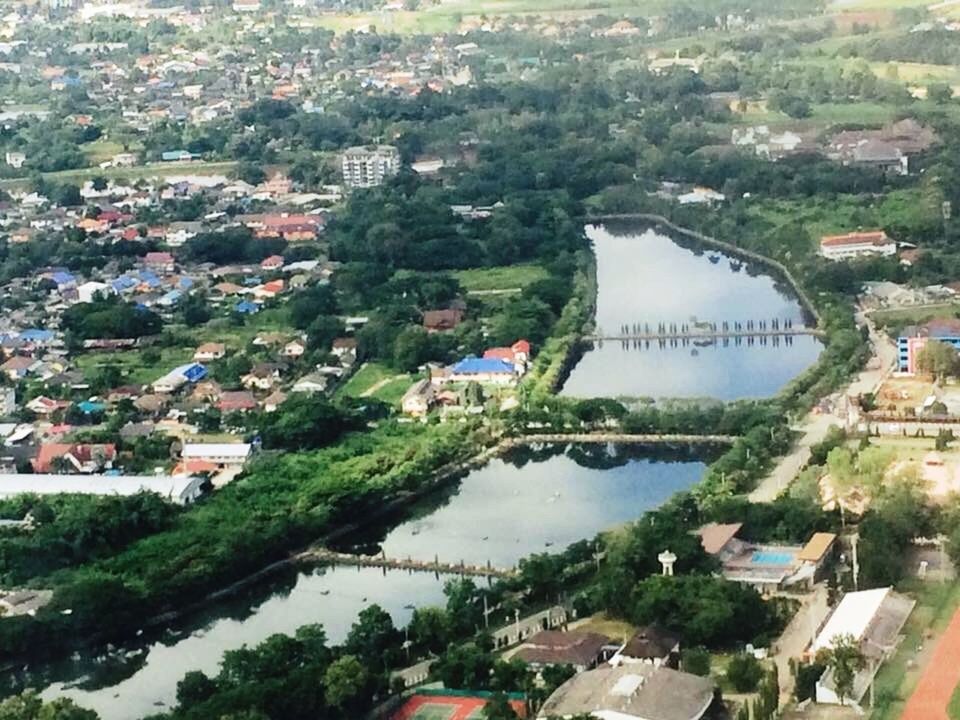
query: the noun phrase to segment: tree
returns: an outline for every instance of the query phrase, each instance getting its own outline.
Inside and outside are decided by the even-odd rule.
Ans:
[[[266,173],[263,168],[259,164],[247,161],[242,161],[237,165],[236,172],[236,177],[242,181],[251,185],[258,185],[262,183],[266,180]]]
[[[742,653],[734,656],[730,661],[727,668],[726,675],[728,680],[737,692],[742,693],[753,692],[764,675],[763,669],[758,660],[752,654]]]
[[[358,658],[352,655],[345,655],[331,663],[324,674],[323,683],[328,704],[343,710],[360,697],[367,683],[368,673]]]
[[[865,659],[855,638],[849,634],[837,636],[833,639],[830,646],[818,653],[817,661],[826,665],[833,673],[834,688],[841,705],[849,697],[853,689],[857,672],[864,667]]]
[[[711,665],[711,657],[709,652],[705,649],[701,647],[685,648],[681,653],[681,669],[685,672],[703,677],[709,676]]]
[[[212,696],[216,691],[216,683],[201,671],[190,671],[178,682],[176,695],[178,704],[182,707],[186,707],[203,702]]]
[[[293,393],[276,412],[264,414],[261,418],[260,433],[264,447],[275,449],[302,450],[318,448],[333,442],[344,433],[357,427],[357,421],[320,394]]]
[[[347,651],[364,661],[368,667],[381,667],[386,668],[394,666],[398,660],[397,651],[401,634],[394,626],[391,616],[378,605],[374,604],[361,611],[346,638],[344,646]]]
[[[186,297],[181,304],[181,309],[183,316],[184,322],[187,327],[196,327],[205,323],[211,318],[211,312],[204,295],[199,293],[194,293]]]
[[[490,697],[482,710],[482,716],[488,720],[516,720],[518,716],[511,705],[507,695],[501,692],[497,692]]]
[[[957,350],[949,344],[936,340],[929,340],[919,352],[917,360],[918,366],[921,371],[932,374],[942,381],[947,377],[956,374],[959,366]]]
[[[953,97],[953,89],[948,83],[929,83],[926,89],[927,99],[937,104],[947,104]]]
[[[435,654],[442,652],[447,646],[451,638],[450,627],[450,619],[447,613],[443,608],[431,607],[416,608],[407,627],[410,640],[419,651]]]
[[[80,708],[74,704],[72,700],[60,698],[46,704],[32,691],[28,691],[23,694],[11,697],[0,702],[0,720],[98,720],[98,715],[94,711]]]

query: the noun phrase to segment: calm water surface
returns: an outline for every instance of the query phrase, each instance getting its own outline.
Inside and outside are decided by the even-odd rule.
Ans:
[[[381,547],[390,556],[461,561],[509,566],[528,553],[560,551],[568,544],[637,517],[700,480],[712,452],[687,448],[664,449],[634,446],[545,446],[519,449],[472,472],[381,526],[344,542],[351,547],[376,551]],[[103,720],[133,720],[174,705],[176,685],[186,672],[197,669],[214,675],[225,651],[259,643],[274,633],[293,634],[302,624],[321,623],[332,643],[342,642],[360,610],[373,603],[381,604],[399,626],[406,624],[415,606],[443,604],[443,579],[432,575],[341,567],[289,573],[223,605],[214,607],[188,627],[137,646],[126,647],[98,661],[87,657],[53,667],[35,668],[24,680],[44,689],[44,697],[66,696],[100,713]]]
[[[587,227],[597,258],[598,290],[596,324],[600,334],[619,335],[623,325],[644,324],[706,322],[792,321],[795,327],[805,324],[803,309],[790,290],[759,269],[710,250],[682,245],[661,233],[627,224]],[[576,397],[709,397],[725,400],[770,396],[815,362],[822,348],[820,341],[810,336],[796,336],[787,344],[781,339],[778,347],[769,338],[766,344],[738,345],[732,340],[702,346],[659,347],[659,343],[605,342],[587,351],[572,372],[563,389],[565,395]]]

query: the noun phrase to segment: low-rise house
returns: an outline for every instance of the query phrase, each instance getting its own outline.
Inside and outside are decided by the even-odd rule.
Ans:
[[[280,270],[284,265],[284,258],[280,255],[273,255],[261,261],[260,268],[267,271],[273,271]]]
[[[519,659],[538,672],[549,666],[571,666],[578,673],[594,668],[600,663],[605,661],[613,651],[608,637],[597,633],[577,631],[544,630],[530,637],[511,655],[511,659]]]
[[[435,390],[433,384],[427,379],[421,379],[412,385],[404,394],[401,401],[402,413],[415,417],[421,417],[427,414],[435,401]]]
[[[281,377],[281,366],[271,363],[259,363],[251,368],[249,373],[241,378],[241,382],[244,387],[249,389],[270,390],[277,384]]]
[[[171,393],[175,392],[188,383],[194,384],[206,377],[207,371],[205,367],[198,363],[190,363],[177,367],[153,383],[153,390],[158,393]]]
[[[613,665],[642,663],[657,666],[663,665],[675,667],[680,654],[680,637],[655,625],[650,625],[638,630],[633,637],[620,648],[609,661]]]
[[[443,332],[453,330],[463,321],[463,311],[458,309],[452,309],[434,310],[427,311],[423,313],[423,326],[429,332]]]
[[[43,416],[49,416],[60,410],[64,410],[70,405],[69,401],[63,400],[57,400],[43,396],[38,396],[26,403],[26,408],[38,415]]]
[[[253,294],[255,298],[264,299],[271,299],[284,292],[285,282],[281,279],[276,279],[253,288]]]
[[[851,636],[859,647],[865,661],[854,677],[853,688],[844,699],[844,703],[859,711],[867,692],[882,664],[892,653],[900,642],[902,630],[916,603],[913,599],[895,592],[890,587],[847,593],[833,611],[811,646],[812,657],[822,650],[829,650],[839,637]],[[840,699],[837,690],[833,669],[828,669],[817,682],[815,699],[819,703],[840,704]]]
[[[467,358],[458,362],[450,368],[444,382],[459,383],[476,382],[482,384],[507,385],[515,383],[518,377],[517,371],[513,364],[500,359]]]
[[[716,701],[715,687],[712,680],[661,666],[634,664],[617,667],[605,666],[575,675],[556,690],[547,700],[539,711],[538,718],[568,718],[576,716],[592,716],[601,720],[699,720],[707,715]]]
[[[820,243],[820,255],[827,259],[837,261],[875,255],[886,256],[897,255],[897,244],[882,230],[861,232],[854,232],[841,235],[822,236]]]
[[[293,340],[285,345],[282,351],[282,356],[289,358],[299,358],[305,353],[306,347],[304,343],[298,340]]]
[[[169,398],[165,395],[153,394],[144,394],[133,401],[135,408],[144,413],[154,416],[159,415],[166,407],[169,402]]]
[[[287,399],[287,394],[279,390],[272,393],[262,401],[264,411],[269,412],[275,412]]]
[[[217,404],[218,409],[223,413],[240,412],[244,412],[252,410],[257,407],[257,402],[253,395],[248,391],[226,391],[222,393]]]
[[[234,311],[240,314],[247,315],[257,314],[260,310],[260,306],[254,302],[248,301],[241,301],[234,306]]]
[[[117,456],[116,446],[112,444],[89,444],[45,443],[40,446],[37,457],[32,461],[33,470],[38,473],[69,473],[88,474],[102,472],[112,468]]]
[[[226,347],[224,343],[213,342],[209,342],[200,345],[196,350],[193,357],[194,360],[200,362],[206,362],[220,359],[224,357],[226,353]]]
[[[14,355],[0,365],[0,369],[12,380],[20,380],[35,372],[41,363],[36,358],[19,355]]]
[[[526,372],[531,355],[531,347],[529,342],[525,340],[520,340],[509,347],[488,348],[483,355],[483,359],[498,359],[512,364],[519,375],[523,375]]]
[[[159,252],[148,252],[144,257],[143,261],[145,266],[155,271],[164,273],[173,272],[175,268],[175,261],[173,256],[168,252]]]
[[[311,373],[301,378],[295,383],[291,389],[293,392],[312,393],[317,393],[325,391],[329,383],[328,377],[319,373]]]
[[[342,358],[349,354],[355,355],[357,350],[358,344],[356,338],[348,337],[334,338],[331,349],[331,354],[339,358]]]

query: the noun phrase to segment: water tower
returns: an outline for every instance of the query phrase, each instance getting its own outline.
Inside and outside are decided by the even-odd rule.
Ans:
[[[674,566],[677,559],[677,556],[668,549],[658,554],[658,560],[662,566],[662,576],[674,576]]]

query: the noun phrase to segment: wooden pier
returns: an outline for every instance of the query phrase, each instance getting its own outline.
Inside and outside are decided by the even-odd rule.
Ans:
[[[432,561],[423,561],[410,558],[405,559],[389,558],[384,555],[359,555],[337,552],[324,548],[314,548],[302,554],[302,559],[333,565],[344,565],[360,567],[374,567],[386,570],[405,570],[411,572],[428,572],[437,575],[455,575],[504,579],[516,577],[517,571],[513,568],[507,569],[494,567],[489,563],[485,566],[470,565],[462,561],[458,564],[442,562],[437,558]]]

